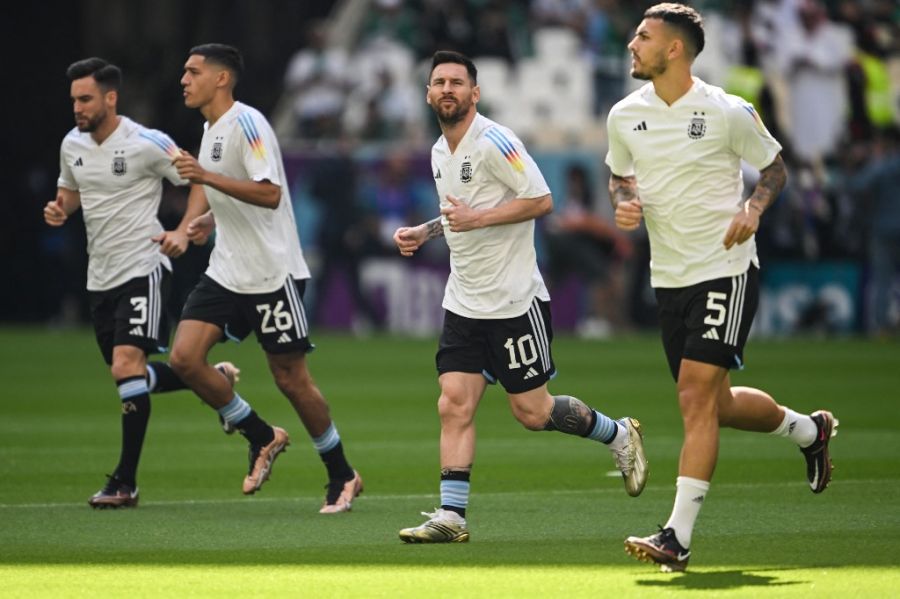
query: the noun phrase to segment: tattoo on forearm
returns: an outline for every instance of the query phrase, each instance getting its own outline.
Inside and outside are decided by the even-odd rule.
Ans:
[[[760,179],[748,201],[750,208],[755,210],[761,214],[764,211],[773,203],[780,193],[786,183],[787,175],[784,162],[779,154],[774,161],[767,167],[760,172]]]
[[[610,201],[614,209],[616,208],[619,203],[636,199],[637,197],[637,187],[636,178],[632,176],[626,177],[620,177],[616,175],[611,175],[609,183],[609,187]]]
[[[436,218],[426,222],[424,225],[426,229],[426,240],[430,240],[444,235],[444,231],[441,222],[441,217],[436,217]]]
[[[555,396],[549,419],[545,426],[544,430],[555,430],[572,435],[587,436],[591,431],[593,424],[592,409],[575,397],[567,396]]]

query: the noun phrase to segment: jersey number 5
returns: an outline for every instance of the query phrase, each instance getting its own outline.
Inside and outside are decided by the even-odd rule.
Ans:
[[[704,324],[712,326],[720,326],[725,320],[727,310],[725,306],[717,301],[723,301],[727,299],[727,294],[719,292],[708,291],[707,309],[711,312],[704,318]]]

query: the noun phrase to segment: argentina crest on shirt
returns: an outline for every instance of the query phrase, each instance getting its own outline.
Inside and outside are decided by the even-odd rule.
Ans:
[[[212,147],[210,156],[212,161],[217,162],[221,161],[222,157],[222,151],[223,147],[221,141],[218,141],[222,138],[217,138],[217,141],[214,142]]]
[[[705,112],[694,112],[694,117],[691,119],[688,130],[688,136],[692,139],[700,139],[706,134],[706,127]]]
[[[463,183],[468,183],[472,180],[473,170],[471,161],[466,160],[461,164],[460,173],[460,181]]]
[[[117,176],[121,176],[125,175],[127,171],[127,166],[126,161],[124,155],[114,155],[112,166],[112,173]]]

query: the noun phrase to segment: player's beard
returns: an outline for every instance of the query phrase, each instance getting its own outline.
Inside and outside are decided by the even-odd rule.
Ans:
[[[666,72],[668,64],[662,51],[660,51],[655,57],[654,61],[650,63],[646,63],[642,61],[636,66],[631,69],[631,77],[639,80],[652,80]]]
[[[76,125],[80,132],[94,132],[103,122],[107,116],[107,111],[104,109],[92,118],[86,118],[85,121],[80,121],[76,118]]]
[[[454,125],[464,120],[471,107],[471,101],[462,101],[454,98],[456,104],[446,109],[439,100],[437,104],[432,104],[432,108],[441,124],[446,125]]]

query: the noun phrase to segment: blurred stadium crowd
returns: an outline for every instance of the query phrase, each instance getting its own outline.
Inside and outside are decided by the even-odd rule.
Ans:
[[[219,40],[242,48],[249,68],[236,97],[268,113],[282,141],[304,245],[314,271],[313,313],[320,324],[364,330],[384,328],[414,333],[433,330],[439,317],[446,257],[439,247],[411,261],[401,261],[389,239],[396,225],[421,222],[437,213],[428,152],[439,131],[423,100],[429,57],[437,49],[458,49],[475,58],[482,90],[481,112],[518,132],[538,161],[553,191],[557,212],[541,223],[539,245],[545,278],[551,283],[559,327],[596,337],[653,323],[645,237],[621,234],[612,226],[606,192],[605,115],[612,104],[639,85],[628,76],[630,58],[625,47],[650,0],[460,0],[224,1],[129,3],[83,0],[36,21],[40,8],[22,7],[22,37],[34,29],[57,41],[20,67],[35,97],[22,119],[29,124],[5,187],[13,192],[11,217],[3,224],[0,252],[13,294],[6,294],[0,318],[11,321],[79,322],[84,319],[84,230],[74,222],[58,232],[43,226],[40,208],[55,193],[59,142],[72,124],[64,67],[78,58],[98,54],[122,66],[126,77],[120,112],[167,132],[188,151],[197,145],[202,130],[197,115],[182,106],[178,81],[186,50],[196,43]],[[895,0],[710,0],[691,2],[705,14],[707,45],[694,70],[698,76],[754,103],[771,132],[784,146],[790,181],[778,204],[765,217],[757,237],[763,268],[762,333],[813,331],[897,335],[900,309],[900,6]],[[203,267],[207,252],[197,248],[176,263],[181,298]],[[176,223],[185,202],[182,192],[169,189],[161,218],[168,227]]]

